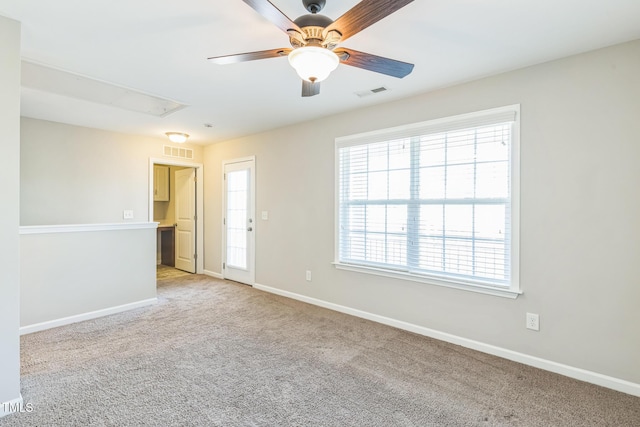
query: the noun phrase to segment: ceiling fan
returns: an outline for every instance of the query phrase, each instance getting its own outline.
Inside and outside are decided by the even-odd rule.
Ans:
[[[301,0],[308,13],[292,21],[268,0],[242,0],[287,34],[290,40],[291,47],[207,58],[215,64],[228,64],[284,56],[288,56],[289,61],[302,79],[302,97],[319,95],[320,84],[340,63],[395,77],[402,78],[411,73],[415,65],[342,47],[338,48],[338,44],[412,2],[414,0],[362,0],[335,21],[319,13],[326,4],[326,0]]]

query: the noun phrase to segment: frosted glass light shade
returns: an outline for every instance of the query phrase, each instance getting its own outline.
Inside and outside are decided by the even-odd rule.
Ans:
[[[290,64],[296,71],[299,76],[304,80],[311,82],[320,82],[327,78],[332,71],[336,69],[339,63],[339,57],[332,51],[325,48],[314,46],[307,46],[295,49],[289,53],[288,58]]]
[[[176,132],[166,132],[166,136],[170,139],[171,142],[178,143],[182,143],[186,142],[186,141],[189,136],[188,134]]]

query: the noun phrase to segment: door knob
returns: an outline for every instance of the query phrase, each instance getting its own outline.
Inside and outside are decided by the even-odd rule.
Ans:
[[[248,227],[247,230],[248,231],[252,231],[252,227]]]

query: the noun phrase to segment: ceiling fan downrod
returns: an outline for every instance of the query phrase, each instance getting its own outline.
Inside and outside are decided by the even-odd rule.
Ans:
[[[315,14],[321,11],[325,5],[326,4],[326,0],[303,0],[302,2],[306,10],[313,14]]]

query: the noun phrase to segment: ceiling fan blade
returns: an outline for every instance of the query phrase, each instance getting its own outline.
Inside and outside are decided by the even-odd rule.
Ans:
[[[353,50],[353,49],[342,48],[335,51],[340,59],[341,63],[371,71],[399,78],[403,78],[412,72],[415,64],[408,63]]]
[[[266,59],[275,57],[286,56],[293,50],[290,48],[282,48],[280,49],[275,49],[229,55],[207,58],[210,62],[223,65],[255,60]]]
[[[337,19],[323,30],[325,37],[331,30],[336,30],[342,34],[341,41],[342,42],[359,32],[412,2],[414,0],[363,0]]]
[[[318,95],[320,91],[320,82],[311,82],[304,80],[302,80],[302,96],[304,97],[308,97]]]
[[[242,0],[265,18],[274,24],[279,28],[286,33],[292,29],[302,34],[300,27],[291,20],[268,0]]]

